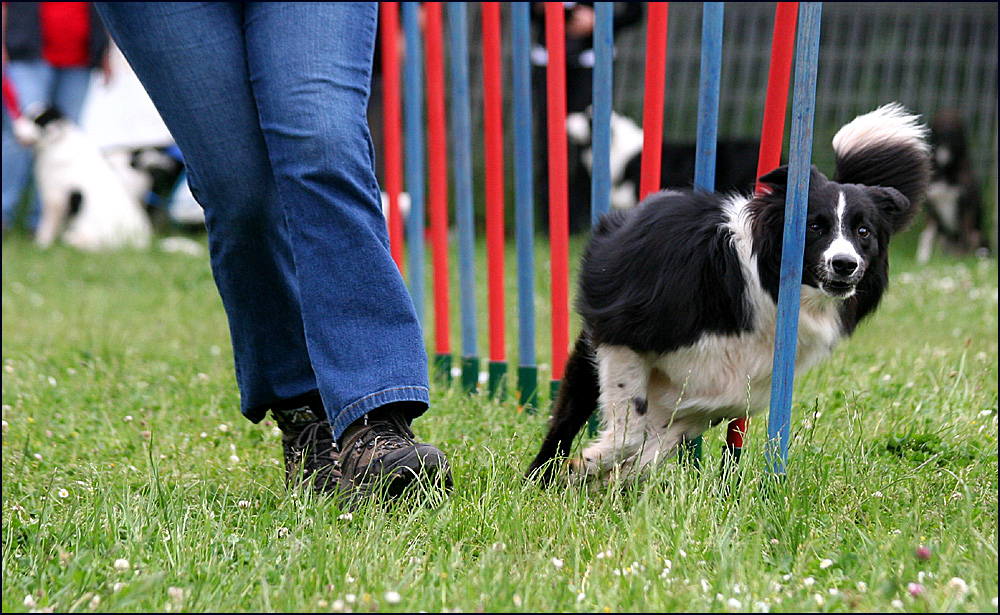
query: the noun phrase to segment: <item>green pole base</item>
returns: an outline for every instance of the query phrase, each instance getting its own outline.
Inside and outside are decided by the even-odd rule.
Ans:
[[[496,398],[504,398],[506,393],[505,387],[505,383],[507,368],[506,362],[494,361],[490,361],[488,371],[489,374],[488,385],[489,396]]]
[[[451,355],[445,354],[436,354],[434,362],[433,374],[436,381],[445,385],[446,386],[450,386],[452,379],[451,373],[452,359]]]
[[[537,367],[533,366],[519,366],[517,383],[519,408],[530,414],[536,413],[538,408],[537,394],[538,390],[537,377]]]
[[[478,388],[479,368],[480,361],[478,357],[462,357],[461,362],[462,367],[461,384],[462,391],[466,393],[472,393],[476,392]]]
[[[552,380],[550,386],[550,404],[554,404],[558,396],[561,380]]]
[[[685,441],[682,451],[682,459],[686,462],[690,463],[696,470],[700,470],[701,464],[703,438],[700,436],[690,441]]]

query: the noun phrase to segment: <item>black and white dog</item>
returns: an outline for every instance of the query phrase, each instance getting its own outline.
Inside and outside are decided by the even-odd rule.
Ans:
[[[583,256],[576,306],[584,325],[568,360],[544,441],[527,474],[549,481],[557,471],[552,459],[568,457],[574,437],[598,407],[603,424],[597,439],[569,464],[576,477],[607,478],[612,472],[633,473],[665,458],[680,442],[696,438],[716,423],[763,412],[769,403],[788,169],[784,165],[760,178],[771,190],[762,196],[668,190],[652,194],[632,210],[610,212],[595,229]],[[840,129],[833,140],[837,168],[832,182],[814,167],[811,171],[796,369],[805,370],[821,361],[877,307],[888,283],[888,245],[892,236],[908,225],[929,181],[930,160],[925,126],[896,103],[858,117]]]
[[[971,155],[961,117],[954,110],[943,110],[935,115],[931,123],[932,179],[928,189],[924,209],[927,218],[925,227],[920,236],[917,255],[918,263],[928,263],[936,245],[941,247],[945,252],[958,255],[974,253],[983,258],[990,254],[989,242],[984,227],[983,202],[980,184],[973,171]]]
[[[152,227],[148,216],[139,200],[127,190],[121,176],[115,171],[90,138],[77,126],[52,106],[30,110],[15,121],[15,134],[23,144],[33,147],[35,153],[34,170],[41,203],[41,214],[35,237],[36,245],[46,249],[59,240],[75,248],[92,251],[125,247],[146,248],[151,243]]]

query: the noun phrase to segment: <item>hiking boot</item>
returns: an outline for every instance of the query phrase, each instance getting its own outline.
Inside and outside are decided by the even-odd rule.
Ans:
[[[426,485],[443,486],[446,491],[452,488],[452,478],[448,461],[443,452],[429,444],[417,442],[402,413],[395,409],[386,408],[367,414],[348,427],[342,436],[339,451],[342,476],[342,491],[351,491],[354,498],[367,497],[380,490],[390,497],[396,497],[412,485]]]
[[[271,412],[282,434],[282,442],[286,473],[286,485],[293,486],[304,483],[313,487],[317,492],[332,495],[338,495],[342,476],[336,446],[331,429],[320,404],[308,404],[297,408],[279,409],[272,408]],[[319,414],[314,409],[314,405],[319,405]]]

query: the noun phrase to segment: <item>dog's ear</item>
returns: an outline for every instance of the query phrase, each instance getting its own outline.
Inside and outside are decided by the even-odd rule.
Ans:
[[[45,108],[38,114],[34,118],[34,122],[40,127],[44,127],[50,123],[64,118],[64,116],[59,109],[54,106],[49,106]]]
[[[881,217],[886,223],[893,234],[900,232],[906,228],[914,216],[914,210],[909,199],[896,188],[875,186],[865,188],[869,197],[874,203]]]
[[[788,174],[788,165],[783,165],[759,177],[758,181],[767,186],[773,191],[779,189],[783,191],[787,188]]]
[[[783,165],[761,176],[758,181],[767,186],[774,192],[786,192],[789,178],[789,169],[788,165]],[[810,191],[823,185],[829,182],[827,178],[815,165],[811,165],[810,172]]]

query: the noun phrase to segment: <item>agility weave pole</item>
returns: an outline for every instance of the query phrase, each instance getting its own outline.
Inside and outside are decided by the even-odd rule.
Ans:
[[[807,211],[812,148],[820,32],[821,2],[803,2],[801,12],[797,41],[790,141],[788,188],[781,263],[771,399],[768,427],[768,441],[766,450],[769,469],[778,476],[786,474],[791,414],[792,393],[796,352]]]
[[[484,114],[486,232],[487,248],[489,316],[489,372],[488,389],[491,396],[503,397],[506,372],[505,346],[504,239],[504,163],[503,140],[503,103],[501,49],[501,18],[499,2],[483,2],[482,7],[482,43]]]
[[[545,7],[545,32],[548,55],[546,75],[548,156],[549,216],[551,276],[552,368],[551,398],[556,399],[568,357],[569,338],[568,287],[569,268],[568,259],[568,149],[566,125],[566,77],[564,9],[562,3],[546,2]]]
[[[462,2],[448,2],[448,8],[451,90],[451,107],[456,214],[456,224],[458,248],[460,316],[462,348],[461,383],[462,389],[467,392],[475,392],[478,382],[480,362],[477,347],[477,312],[475,272],[473,175],[472,166],[473,151],[471,136],[469,68],[467,5]]]
[[[411,203],[407,227],[409,255],[409,289],[421,326],[426,326],[424,305],[425,295],[424,271],[425,257],[424,224],[425,174],[424,147],[422,57],[420,26],[418,14],[419,2],[402,2],[401,13],[406,49],[404,65],[405,106],[405,168],[406,184]]]
[[[756,176],[760,177],[767,172],[780,166],[789,87],[795,42],[796,25],[799,2],[778,2],[776,11],[762,129],[759,155]],[[723,462],[724,471],[733,463],[737,463],[742,453],[743,440],[748,428],[748,418],[741,418],[730,422],[727,429],[727,441]],[[764,188],[758,181],[754,191],[759,194]]]
[[[399,199],[403,184],[401,170],[402,166],[400,137],[402,130],[400,107],[399,63],[398,59],[399,9],[397,2],[380,2],[380,43],[382,47],[382,97],[384,130],[385,186],[389,203],[388,226],[391,255],[401,273],[404,274],[404,234]]]
[[[448,248],[448,197],[447,154],[447,129],[445,115],[445,98],[442,11],[441,2],[428,2],[423,4],[426,47],[427,115],[428,200],[431,230],[435,349],[433,374],[445,383],[449,383],[451,378],[450,318]]]
[[[517,396],[519,408],[533,413],[538,407],[537,397],[538,385],[535,342],[534,275],[534,210],[533,187],[534,183],[530,51],[530,4],[517,2],[511,4],[511,41],[513,97],[515,209],[518,303],[518,347]]]

